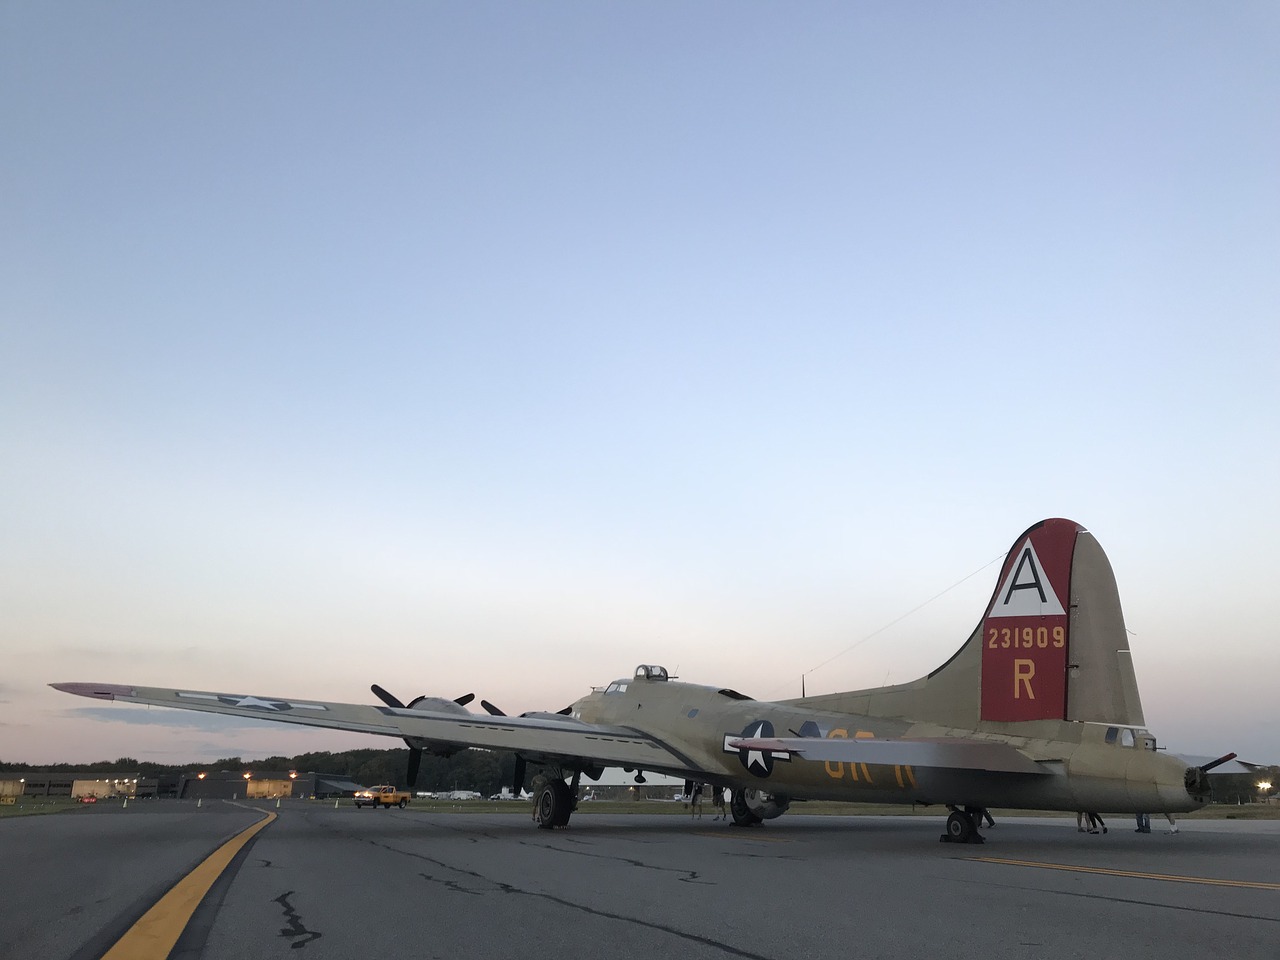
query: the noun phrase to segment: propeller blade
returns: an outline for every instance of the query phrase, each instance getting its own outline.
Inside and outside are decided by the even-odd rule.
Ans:
[[[515,762],[515,767],[513,779],[513,788],[512,792],[514,797],[519,798],[524,787],[526,768],[526,762],[523,757],[516,755]]]
[[[460,697],[454,699],[454,702],[462,706],[469,704],[475,697],[475,693],[468,693]]]
[[[382,702],[388,706],[396,708],[404,708],[404,704],[397,698],[383,688],[376,684],[372,684],[370,689]]]
[[[416,786],[423,751],[419,748],[410,745],[408,768],[407,769],[407,783],[410,788]]]
[[[1212,761],[1200,767],[1201,771],[1207,772],[1231,760],[1236,758],[1237,754],[1233,752]]]
[[[492,716],[504,717],[507,715],[501,709],[486,700],[482,699],[481,702],[481,706]]]

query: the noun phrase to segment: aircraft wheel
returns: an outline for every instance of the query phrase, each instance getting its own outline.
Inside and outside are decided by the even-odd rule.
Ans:
[[[762,819],[753,812],[746,803],[744,791],[736,788],[732,793],[730,805],[730,810],[735,826],[746,827],[755,826],[761,823]]]
[[[560,780],[554,780],[553,787],[557,795],[558,807],[554,826],[566,826],[575,807],[575,796],[568,784]]]
[[[968,814],[958,810],[951,813],[946,822],[946,836],[951,842],[960,843],[968,843],[974,832],[973,822]]]
[[[573,798],[569,785],[555,777],[544,785],[537,798],[535,816],[539,828],[550,829],[567,824],[573,808]]]

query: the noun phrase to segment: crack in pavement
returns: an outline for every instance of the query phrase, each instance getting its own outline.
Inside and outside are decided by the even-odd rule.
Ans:
[[[428,881],[442,886],[451,892],[457,892],[475,896],[483,896],[484,894],[480,891],[466,888],[461,882],[454,880],[447,880],[443,878],[433,876],[426,873],[420,873],[419,876]]]
[[[550,845],[524,840],[515,841],[523,846],[530,846],[567,855],[608,861],[626,864],[641,869],[653,870],[658,872],[679,874],[677,878],[683,882],[691,882],[714,886],[714,882],[700,879],[699,874],[695,871],[664,867],[653,865],[640,860],[626,857],[572,850]]]
[[[1146,906],[1177,911],[1223,916],[1238,919],[1244,919],[1280,923],[1280,917],[1235,912],[1205,907],[1199,907],[1179,904],[1125,897],[1119,897],[1081,891],[1057,889],[1048,887],[1030,886],[970,879],[960,880],[953,877],[940,876],[933,879],[963,883],[970,886],[976,883],[984,886],[1076,898],[1100,900],[1112,903]]]
[[[751,952],[721,941],[688,932],[650,920],[586,906],[549,893],[523,889],[511,884],[492,880],[477,872],[468,870],[419,854],[390,847],[372,841],[368,841],[391,851],[413,857],[482,882],[500,893],[536,898],[593,916],[640,926],[721,951],[727,954],[747,960],[774,960],[769,957]],[[456,882],[421,874],[428,881],[448,885]]]
[[[290,890],[271,901],[282,905],[287,926],[283,927],[278,935],[283,938],[293,938],[302,937],[306,939],[296,940],[290,943],[290,949],[301,949],[309,942],[321,938],[322,934],[316,931],[308,930],[302,922],[300,916],[288,899],[295,891]]]

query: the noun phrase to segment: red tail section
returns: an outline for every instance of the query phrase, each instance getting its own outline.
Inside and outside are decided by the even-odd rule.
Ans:
[[[1071,520],[1049,518],[1022,534],[1008,555],[982,625],[981,719],[991,721],[1018,721],[1067,718],[1067,674],[1070,645],[1069,627],[1070,579],[1077,534],[1084,529]]]

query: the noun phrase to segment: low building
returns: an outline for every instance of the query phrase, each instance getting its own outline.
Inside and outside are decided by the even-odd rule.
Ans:
[[[61,771],[0,772],[0,797],[58,797],[77,798],[91,796],[101,799],[173,797],[177,796],[179,778],[177,774],[146,776],[137,771],[90,772]]]
[[[339,775],[292,771],[189,771],[181,775],[176,795],[184,799],[276,799],[280,798],[319,799],[349,798],[364,787]]]

